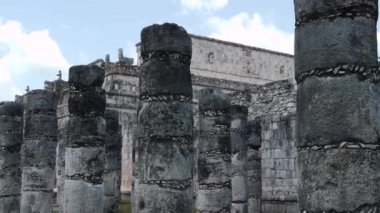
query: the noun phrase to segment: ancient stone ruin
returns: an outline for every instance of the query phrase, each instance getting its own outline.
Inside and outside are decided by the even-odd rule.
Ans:
[[[140,68],[140,106],[138,112],[138,125],[137,142],[138,146],[137,177],[134,187],[135,202],[132,207],[134,212],[179,212],[190,213],[192,209],[192,187],[193,133],[192,92],[191,77],[189,68],[191,56],[191,40],[184,29],[174,24],[164,24],[160,25],[153,25],[143,29],[141,33],[141,49],[144,62]]]
[[[343,1],[295,0],[295,56],[224,41],[188,34],[185,29],[175,24],[152,25],[141,30],[141,43],[137,44],[138,64],[133,66],[133,59],[124,57],[122,49],[118,49],[118,62],[112,62],[109,55],[90,64],[70,67],[68,82],[62,80],[60,72],[55,82],[45,82],[45,90],[28,90],[25,95],[17,97],[15,102],[0,102],[0,212],[125,212],[129,202],[129,212],[237,212],[242,213],[349,212],[380,213],[380,205],[379,98],[380,93],[376,38],[378,0],[349,0]]]
[[[297,126],[298,170],[300,178],[299,189],[299,209],[306,212],[380,212],[380,176],[379,111],[380,98],[376,35],[376,25],[378,13],[377,0],[360,1],[354,0],[342,1],[295,0],[296,17],[295,74],[298,86],[297,97]]]

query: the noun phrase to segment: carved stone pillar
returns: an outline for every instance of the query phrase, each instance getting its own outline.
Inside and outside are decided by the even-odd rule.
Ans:
[[[199,127],[198,152],[199,152],[197,165],[198,173],[197,195],[196,208],[197,212],[230,212],[232,199],[231,184],[231,151],[230,128],[231,121],[230,116],[230,98],[219,89],[214,89],[208,88],[200,90],[198,98],[199,102]]]
[[[55,177],[55,165],[57,141],[57,118],[56,114],[57,102],[57,98],[55,93],[47,90],[32,90],[25,95],[24,110],[24,123],[23,134],[24,142],[22,146],[22,166],[21,213],[34,212],[48,213],[52,212],[53,202],[53,193]]]
[[[13,102],[0,102],[0,212],[19,212],[20,208],[21,177],[21,159],[19,151],[23,141],[22,136],[22,120],[23,108],[21,103]]]
[[[134,183],[136,202],[133,208],[138,212],[177,212],[190,213],[192,209],[192,164],[193,152],[192,148],[193,136],[192,91],[190,70],[191,48],[191,39],[183,28],[173,24],[167,24],[160,25],[154,25],[144,28],[141,33],[141,45],[144,62],[140,68],[140,108],[138,114],[138,131],[137,135],[138,159],[138,180]]]
[[[295,66],[295,76],[298,84],[297,111],[297,134],[299,186],[299,206],[301,211],[310,212],[380,212],[380,112],[379,108],[380,100],[379,73],[377,56],[376,25],[378,14],[378,0],[331,0],[327,1],[315,0],[295,0],[296,23]]]
[[[96,66],[72,66],[69,71],[70,95],[68,101],[68,105],[70,114],[69,121],[69,140],[66,145],[65,154],[65,160],[64,211],[68,213],[84,212],[99,213],[104,213],[104,204],[103,199],[104,193],[103,176],[104,168],[105,150],[104,145],[106,126],[105,120],[103,116],[105,109],[105,93],[101,88],[104,78],[104,70]]]

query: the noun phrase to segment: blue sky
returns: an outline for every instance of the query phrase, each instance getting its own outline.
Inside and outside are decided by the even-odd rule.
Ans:
[[[44,80],[54,80],[59,69],[63,71],[66,80],[69,66],[89,63],[109,53],[112,61],[116,60],[118,48],[123,48],[125,57],[136,57],[135,45],[139,40],[141,28],[155,23],[174,22],[184,27],[189,33],[217,38],[284,52],[293,53],[294,23],[293,0],[142,0],[134,1],[110,0],[106,1],[86,0],[0,0],[0,100],[13,100],[15,94],[22,94],[28,84],[32,90],[42,88]]]

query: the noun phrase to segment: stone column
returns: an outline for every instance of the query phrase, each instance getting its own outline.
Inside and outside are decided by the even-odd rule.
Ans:
[[[231,120],[230,132],[231,142],[231,176],[232,198],[231,212],[238,213],[248,213],[248,204],[247,206],[248,197],[247,178],[246,173],[247,153],[247,149],[246,145],[247,141],[247,124],[248,108],[244,106],[236,105],[232,105],[230,110]]]
[[[111,110],[106,110],[105,115],[106,125],[105,152],[104,180],[104,208],[106,213],[111,212],[115,212],[117,211],[120,199],[121,168],[121,150],[122,146],[121,142],[120,129],[118,117],[118,112]]]
[[[231,184],[231,152],[230,129],[230,98],[219,89],[214,89],[208,88],[200,90],[198,98],[199,102],[199,135],[198,148],[199,152],[198,159],[198,183],[196,207],[197,212],[230,212],[232,199]]]
[[[47,90],[32,90],[25,95],[24,104],[24,126],[23,131],[24,141],[21,152],[22,160],[22,166],[21,211],[23,213],[41,212],[42,213],[51,213],[53,205],[53,193],[55,178],[55,164],[57,141],[57,118],[56,114],[57,102],[57,98],[55,93]]]
[[[192,174],[193,142],[192,87],[191,83],[190,64],[192,49],[190,38],[185,30],[177,25],[168,23],[161,25],[154,25],[144,28],[141,33],[141,40],[142,56],[144,61],[140,68],[140,109],[138,115],[138,142],[138,180],[134,183],[135,191],[133,195],[136,196],[133,210],[139,212],[174,212],[190,213],[192,209]]]
[[[247,159],[246,170],[247,178],[248,200],[248,213],[261,213],[261,203],[262,189],[261,166],[261,155],[260,151],[261,145],[261,128],[260,121],[261,120],[257,119],[249,122],[247,128],[249,138],[248,138],[246,146],[247,148]]]
[[[300,210],[304,212],[380,212],[380,112],[379,108],[380,98],[379,76],[377,55],[376,26],[378,11],[378,0],[331,0],[327,1],[315,0],[295,0],[295,10],[296,14],[295,75],[298,84],[297,99],[297,135],[299,186],[299,202]]]
[[[0,102],[0,212],[4,212],[15,213],[19,212],[20,208],[21,175],[21,168],[20,147],[22,143],[22,104],[15,102]]]
[[[69,69],[70,96],[68,100],[69,114],[70,112],[69,123],[69,140],[66,145],[65,154],[65,166],[64,201],[64,211],[68,213],[84,212],[99,213],[104,211],[103,192],[104,194],[103,178],[105,151],[104,145],[106,125],[104,117],[105,105],[105,93],[101,88],[104,78],[104,70],[96,66],[74,66]]]

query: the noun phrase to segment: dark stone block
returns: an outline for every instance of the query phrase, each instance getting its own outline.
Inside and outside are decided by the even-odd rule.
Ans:
[[[152,138],[142,147],[141,147],[144,151],[145,155],[139,156],[139,161],[143,166],[140,171],[139,175],[143,181],[158,180],[186,180],[192,178],[191,167],[192,167],[191,162],[192,161],[189,155],[183,153],[189,150],[183,150],[178,142],[174,141],[170,141],[170,139],[164,140],[158,140]]]
[[[46,113],[55,114],[56,108],[57,110],[57,97],[55,93],[47,90],[33,90],[28,92],[25,96],[24,110],[29,113],[36,114],[42,114]]]
[[[76,93],[71,93],[68,101],[69,105],[69,110],[70,114],[85,117],[92,116],[103,115],[106,107],[105,92],[103,91],[99,93],[98,91],[92,90],[87,90],[82,92]]]
[[[200,153],[204,152],[208,152],[217,150],[224,154],[230,154],[231,152],[230,136],[228,134],[226,135],[210,135],[204,134],[200,135],[199,136],[199,141],[198,148]]]
[[[198,161],[198,184],[216,184],[214,183],[221,184],[227,182],[231,180],[231,173],[230,175],[231,163],[226,161],[225,161],[218,156],[204,156],[200,155]]]
[[[106,135],[105,131],[106,123],[103,117],[93,117],[83,118],[74,116],[70,118],[69,127],[70,132],[69,137],[68,146],[80,146],[78,147],[87,146],[104,146],[104,139]]]
[[[337,0],[295,0],[294,5],[295,3],[295,10],[296,18],[300,18],[304,16],[321,13],[328,11],[331,11],[333,15],[334,14],[333,12],[340,8],[344,8],[355,7],[366,5],[369,7],[373,7],[376,11],[377,9],[377,0],[343,0],[345,1]]]
[[[56,156],[56,148],[57,144],[55,141],[45,140],[25,140],[22,146],[21,152],[23,165],[24,166],[48,167],[54,169],[56,161],[55,162]]]
[[[84,180],[87,178],[91,180],[92,177],[98,177],[102,179],[104,167],[104,149],[101,147],[88,147],[72,148],[66,147],[65,164],[65,175],[77,180]]]
[[[80,88],[91,87],[101,87],[103,83],[105,74],[105,70],[95,65],[88,66],[86,65],[80,65],[78,66],[72,66],[69,70],[69,83],[74,85]]]
[[[176,95],[188,97],[192,97],[192,89],[190,67],[180,63],[166,63],[168,62],[153,59],[140,66],[140,82],[139,89],[141,95],[155,96],[162,95]]]
[[[355,76],[347,76],[336,78],[310,78],[299,84],[297,95],[299,100],[297,103],[297,126],[298,147],[319,145],[338,144],[345,141],[350,142],[375,143],[378,144],[380,140],[380,112],[379,108],[380,96],[380,86],[367,82],[358,82]]]
[[[248,121],[247,126],[247,136],[248,134],[247,146],[251,147],[252,148],[257,149],[261,147],[262,140],[261,137],[261,127],[260,120],[258,119],[256,120]]]
[[[23,113],[23,105],[20,103],[8,101],[4,101],[6,102],[0,102],[0,116],[14,116],[21,117]]]
[[[54,168],[44,167],[31,167],[25,166],[23,167],[22,178],[22,189],[23,193],[26,191],[33,191],[37,192],[46,191],[44,192],[49,191],[53,192],[54,185],[54,181],[55,173]]]
[[[29,115],[25,116],[24,121],[24,138],[29,139],[52,138],[50,139],[56,140],[57,134],[57,118],[55,114],[51,115],[41,114],[37,114],[39,115]]]
[[[296,29],[296,33],[295,40],[297,41],[295,45],[295,69],[295,75],[297,76],[303,72],[312,70],[318,68],[326,68],[335,67],[339,65],[355,64],[367,66],[377,66],[377,56],[376,35],[376,20],[368,19],[361,17],[353,19],[349,18],[340,18],[332,21],[328,20],[321,20],[309,23]],[[314,36],[316,32],[318,32],[318,36]]]
[[[358,210],[364,204],[372,205],[378,203],[379,205],[380,197],[379,185],[380,181],[380,154],[379,150],[360,149],[333,149],[329,150],[304,150],[299,152],[298,157],[298,169],[300,177],[299,204],[301,210],[307,210],[311,212],[321,212],[325,211],[344,212],[362,212]]]
[[[173,52],[177,52],[181,54],[191,56],[192,52],[192,45],[191,40],[186,31],[183,27],[181,27],[176,24],[169,23],[165,23],[161,25],[155,24],[144,28],[141,33],[141,51],[142,55],[157,51]]]
[[[17,146],[21,145],[23,140],[22,135],[22,117],[20,117],[0,116],[0,147],[10,147]]]
[[[166,137],[177,136],[192,137],[193,128],[192,109],[192,103],[184,103],[176,102],[172,103],[162,102],[153,102],[151,103],[144,103],[139,113],[139,119],[138,136],[143,137],[151,136]]]
[[[228,111],[230,108],[230,97],[226,94],[221,91],[223,90],[211,88],[207,88],[205,89],[201,89],[198,96],[199,108],[200,111],[217,110]]]

